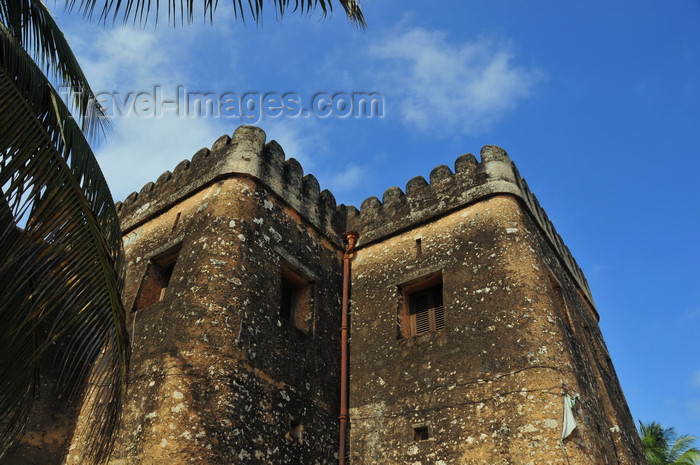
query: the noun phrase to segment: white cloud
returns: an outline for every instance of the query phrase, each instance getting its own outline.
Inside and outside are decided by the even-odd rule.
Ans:
[[[151,32],[122,27],[113,29],[95,29],[91,31],[97,36],[93,37],[78,33],[70,34],[69,39],[76,55],[80,56],[80,63],[95,92],[119,91],[123,92],[128,90],[145,91],[157,83],[164,85],[176,84],[181,77],[171,62],[174,31]]]
[[[227,124],[225,120],[215,120],[207,118],[179,118],[174,116],[161,118],[144,118],[133,116],[116,120],[115,125],[115,134],[95,152],[115,200],[123,200],[131,191],[137,191],[149,181],[155,181],[160,174],[166,170],[173,170],[177,163],[185,158],[190,159],[195,152],[204,145],[210,147],[219,136],[226,133],[230,135],[238,124],[233,123]]]
[[[473,133],[485,130],[529,94],[540,75],[535,71],[514,66],[512,56],[503,44],[487,40],[458,43],[449,40],[444,33],[425,29],[404,27],[375,41],[370,49],[370,73],[380,80],[377,86],[385,95],[387,116],[397,118],[412,128],[453,133]],[[129,28],[91,28],[65,31],[95,91],[113,92],[129,106],[135,92],[154,93],[154,86],[159,85],[165,98],[172,99],[180,84],[188,90],[212,91],[222,96],[222,90],[251,89],[250,78],[242,71],[250,69],[253,76],[265,75],[268,68],[256,64],[255,57],[263,54],[221,45],[229,42],[233,34],[222,21],[219,27],[199,26],[173,30],[163,26],[154,32]],[[147,182],[155,180],[166,168],[172,170],[180,160],[191,157],[202,145],[210,145],[223,133],[231,134],[236,126],[245,122],[235,118],[182,117],[164,109],[162,117],[144,117],[133,114],[114,118],[114,134],[95,151],[116,200],[121,199]],[[266,131],[269,139],[276,139],[283,147],[287,157],[295,157],[308,173],[316,174],[322,187],[341,192],[351,189],[359,180],[361,172],[371,172],[365,164],[345,166],[341,175],[335,165],[328,167],[328,161],[336,155],[331,138],[340,125],[309,118],[264,118],[260,124]],[[216,51],[215,69],[209,69],[213,55],[202,51],[202,47]],[[358,58],[366,61],[368,56],[361,54]]]
[[[467,134],[474,134],[487,130],[506,113],[514,108],[518,102],[530,95],[536,83],[543,78],[543,73],[536,69],[513,65],[514,56],[506,44],[491,39],[482,39],[461,43],[450,41],[446,33],[413,27],[406,30],[395,30],[392,34],[384,36],[370,47],[370,54],[383,61],[381,69],[377,74],[386,98],[388,111],[396,111],[407,125],[426,131],[434,130]]]
[[[233,40],[233,31],[223,22],[214,25],[200,24],[174,28],[162,23],[156,30],[145,30],[130,26],[114,27],[101,27],[95,24],[79,22],[77,27],[63,29],[94,91],[147,91],[157,84],[164,86],[186,85],[195,80],[199,83],[210,73],[204,73],[200,66],[212,65],[207,60],[207,53],[212,44],[222,44]],[[236,47],[221,47],[217,52],[217,69],[225,70],[235,68],[239,55]]]
[[[333,187],[332,191],[341,193],[348,191],[353,191],[361,180],[367,176],[368,168],[367,166],[362,166],[352,163],[344,167],[342,171],[337,174],[330,180]]]
[[[162,28],[155,32],[123,28],[68,31],[69,38],[95,93],[102,93],[101,100],[112,103],[107,105],[114,131],[94,150],[115,200],[121,200],[132,191],[138,191],[145,183],[156,180],[163,171],[173,169],[180,160],[190,157],[204,145],[210,146],[222,134],[231,134],[240,123],[239,119],[209,118],[182,116],[184,109],[155,105],[156,113],[160,108],[160,117],[153,116],[154,99],[148,100],[151,110],[140,113],[134,111],[134,94],[161,95],[163,99],[173,100],[178,91],[178,86],[193,82],[192,76],[188,76],[188,69],[181,61],[188,53],[188,44],[198,42],[204,32],[213,35],[216,31],[209,27],[192,27],[180,30]],[[229,56],[226,63],[233,62]]]
[[[137,191],[148,182],[156,180],[158,176],[166,170],[172,170],[184,158],[190,159],[195,152],[204,146],[209,147],[223,134],[231,135],[241,122],[236,119],[193,117],[178,117],[172,113],[160,118],[144,118],[133,115],[115,120],[115,134],[102,146],[96,150],[98,160],[107,180],[115,200],[123,200],[131,191]],[[325,152],[323,138],[318,131],[310,131],[307,123],[297,124],[295,120],[284,119],[265,122],[261,125],[266,132],[268,142],[274,139],[284,148],[286,158],[294,158],[300,162],[306,174],[311,173],[315,175],[313,169]],[[319,179],[322,189],[328,187]]]

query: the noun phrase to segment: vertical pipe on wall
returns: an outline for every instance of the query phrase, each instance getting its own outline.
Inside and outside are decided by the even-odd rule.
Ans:
[[[351,273],[351,261],[359,234],[355,231],[349,231],[344,234],[347,244],[347,249],[344,255],[343,272],[343,284],[341,314],[341,356],[340,379],[340,403],[339,426],[339,448],[338,453],[339,465],[347,465],[347,449],[346,444],[347,438],[348,420],[348,334],[349,330],[348,319],[348,311]]]

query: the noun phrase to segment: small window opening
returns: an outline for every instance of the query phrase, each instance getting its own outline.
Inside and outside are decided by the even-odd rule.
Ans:
[[[304,428],[302,423],[298,421],[291,419],[290,424],[289,433],[291,437],[300,440],[298,441],[303,441],[303,434]]]
[[[420,238],[416,238],[415,241],[416,259],[420,259],[422,255],[422,239]]]
[[[399,309],[397,335],[399,339],[423,334],[432,331],[441,330],[445,328],[442,273],[438,272],[415,283],[405,286],[401,289],[402,295],[402,303]]]
[[[179,245],[164,253],[152,258],[149,263],[137,295],[134,309],[137,310],[147,307],[164,299],[174,270],[181,246]]]
[[[313,318],[312,311],[312,283],[284,262],[281,267],[280,302],[279,315],[280,319],[289,322],[299,329],[307,333],[311,331]]]
[[[417,427],[414,427],[414,441],[422,441],[427,440],[429,439],[429,435],[428,426],[421,426]]]

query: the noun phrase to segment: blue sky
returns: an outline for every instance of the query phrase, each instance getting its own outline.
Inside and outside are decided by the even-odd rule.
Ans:
[[[97,92],[116,92],[125,99],[129,92],[152,92],[157,84],[165,98],[173,98],[178,85],[190,91],[297,94],[306,102],[316,93],[380,92],[384,99],[382,118],[290,117],[266,118],[257,123],[326,188],[331,189],[339,203],[359,205],[366,197],[375,196],[420,174],[427,178],[434,165],[452,165],[457,156],[491,143],[507,149],[588,277],[601,317],[600,324],[634,418],[658,421],[683,433],[700,435],[700,362],[697,340],[700,317],[699,195],[695,184],[700,165],[700,1],[694,0],[667,2],[640,0],[569,2],[554,0],[523,2],[511,0],[420,2],[366,0],[362,5],[370,28],[358,32],[345,20],[339,6],[329,20],[289,15],[279,22],[271,7],[262,25],[235,23],[227,14],[225,0],[213,26],[200,23],[175,30],[163,21],[157,29],[113,28],[84,23],[77,14],[67,15],[56,9],[59,22]],[[116,200],[121,199],[200,149],[245,121],[236,118],[180,116],[164,109],[160,117],[118,116],[113,119],[114,135],[95,149]]]

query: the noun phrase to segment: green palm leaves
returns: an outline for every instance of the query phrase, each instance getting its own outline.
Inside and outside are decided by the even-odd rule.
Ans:
[[[678,436],[673,428],[664,428],[659,424],[655,422],[645,424],[639,421],[639,432],[646,455],[650,465],[695,465],[700,463],[700,451],[696,448],[692,447],[696,437],[686,435]]]
[[[61,347],[61,380],[75,396],[81,391],[89,375],[88,393],[93,399],[90,450],[85,454],[90,462],[97,463],[107,457],[119,421],[122,394],[126,384],[129,349],[124,310],[120,298],[123,276],[121,233],[112,198],[84,133],[95,135],[105,125],[100,112],[91,103],[89,86],[62,34],[41,2],[37,0],[0,0],[0,410],[0,456],[20,437],[34,398],[42,361]],[[39,65],[52,77],[82,91],[71,96],[80,124],[75,120]]]

